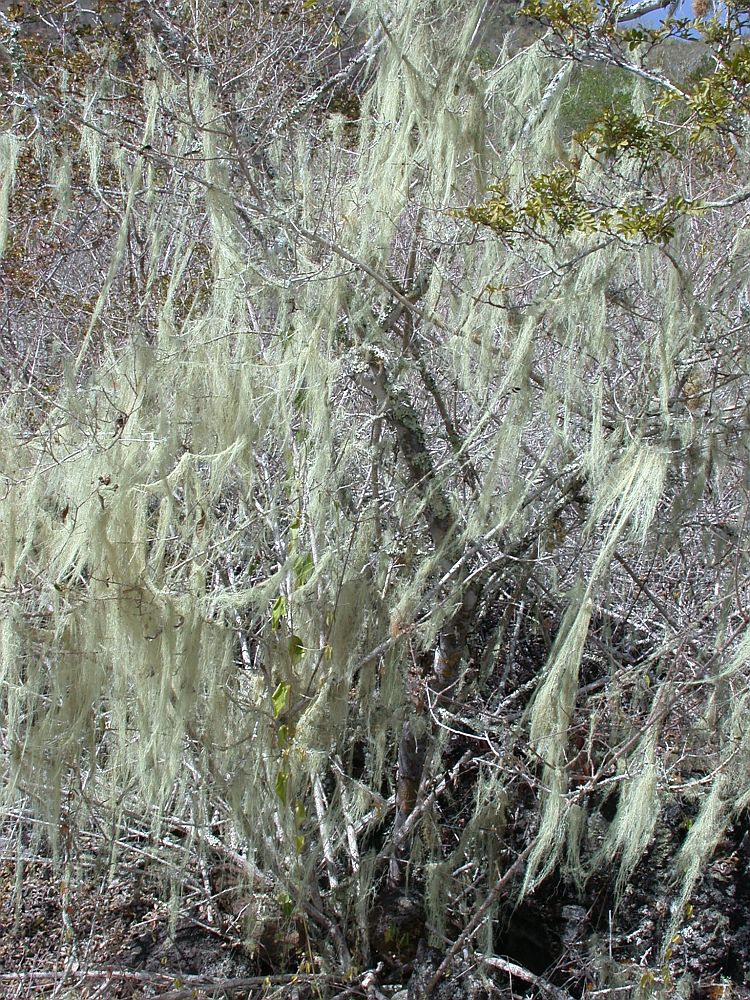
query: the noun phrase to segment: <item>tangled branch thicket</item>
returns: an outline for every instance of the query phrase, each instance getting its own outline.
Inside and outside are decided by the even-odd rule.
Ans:
[[[251,887],[242,914],[245,939],[258,942],[270,920],[302,919],[310,949],[337,974],[408,950],[412,941],[377,938],[374,913],[387,893],[419,898],[424,906],[417,935],[440,947],[476,930],[484,953],[496,952],[498,918],[553,879],[573,898],[590,879],[612,873],[605,913],[624,891],[676,801],[691,819],[673,846],[672,916],[661,927],[668,943],[715,848],[748,803],[748,481],[747,260],[745,131],[687,142],[691,111],[664,112],[675,146],[651,164],[631,148],[596,153],[582,130],[566,130],[578,93],[602,80],[594,65],[544,36],[529,40],[499,29],[493,5],[415,0],[338,10],[313,3],[153,5],[143,0],[78,23],[65,4],[38,21],[16,8],[0,16],[5,93],[0,151],[0,225],[4,310],[0,531],[2,807],[7,817],[37,817],[54,853],[97,831],[114,862],[124,830],[183,831],[169,858],[177,880],[184,857],[231,856],[235,881]],[[653,114],[662,74],[622,55],[617,98],[638,115]],[[495,184],[494,216],[470,217]],[[653,219],[679,195],[695,207]],[[520,854],[514,883],[500,881]]]

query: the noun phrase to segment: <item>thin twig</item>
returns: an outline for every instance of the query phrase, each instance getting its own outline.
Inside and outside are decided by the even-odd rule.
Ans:
[[[449,968],[454,958],[476,932],[493,906],[513,879],[522,868],[534,845],[533,840],[500,878],[470,921],[450,948],[435,973],[425,987],[424,997],[428,999]]]
[[[376,858],[376,862],[382,861],[392,856],[397,847],[407,839],[421,816],[429,809],[450,783],[454,781],[469,762],[477,758],[474,749],[465,752],[453,768],[437,781],[429,793],[417,803],[400,828],[396,831],[391,839],[381,850]]]
[[[511,976],[533,985],[537,988],[558,1000],[572,1000],[571,996],[564,990],[555,986],[540,976],[536,975],[526,968],[499,956],[478,954],[474,956],[485,965],[506,973]]]
[[[322,848],[327,870],[330,888],[334,890],[338,887],[339,881],[334,854],[331,845],[329,822],[327,817],[328,806],[320,777],[316,772],[313,778],[313,796],[317,816]]]

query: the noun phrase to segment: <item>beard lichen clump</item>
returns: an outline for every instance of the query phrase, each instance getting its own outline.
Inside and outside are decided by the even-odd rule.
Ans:
[[[560,121],[579,71],[549,39],[501,49],[493,66],[476,56],[494,26],[486,7],[427,7],[409,0],[386,13],[368,3],[335,20],[349,40],[333,73],[329,43],[287,21],[269,39],[359,90],[357,123],[326,116],[324,83],[303,114],[270,89],[263,52],[240,46],[224,66],[205,19],[191,36],[185,12],[152,22],[126,75],[99,33],[100,70],[79,90],[51,63],[43,104],[10,104],[0,148],[0,261],[9,280],[6,315],[24,350],[2,409],[0,705],[4,813],[42,818],[59,853],[61,823],[120,839],[137,825],[153,834],[182,822],[184,857],[224,847],[305,923],[337,972],[370,961],[369,904],[382,887],[425,897],[428,944],[467,927],[554,885],[581,900],[603,867],[612,873],[612,911],[651,845],[665,805],[677,802],[695,818],[683,846],[672,845],[682,884],[672,890],[680,913],[729,825],[746,807],[740,708],[744,704],[746,372],[738,338],[748,311],[736,278],[739,248],[721,249],[722,210],[742,224],[745,203],[678,218],[667,241],[571,226],[554,233],[527,215],[524,232],[499,234],[466,209],[497,189],[518,204],[574,154]],[[680,191],[687,161],[706,202],[722,183],[689,148],[649,172],[615,159],[574,165],[576,192],[592,211]],[[49,216],[29,202],[23,156],[32,148],[57,203]],[[64,156],[39,150],[37,131],[59,128],[62,107],[71,131]],[[647,114],[660,84],[634,67],[633,101]],[[19,253],[36,273],[31,286],[13,280]],[[512,885],[498,882],[520,853],[528,860]],[[255,73],[254,105],[236,90]],[[18,79],[39,87],[33,66],[20,65]]]

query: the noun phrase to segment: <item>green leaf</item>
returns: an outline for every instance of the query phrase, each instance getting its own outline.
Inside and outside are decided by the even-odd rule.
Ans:
[[[272,607],[271,614],[271,624],[274,631],[278,629],[281,622],[286,613],[286,598],[283,596],[279,596],[275,601]]]
[[[303,553],[296,558],[294,564],[294,569],[295,579],[297,587],[301,587],[305,585],[311,577],[314,570],[314,562],[311,553]]]
[[[291,685],[283,682],[278,684],[272,696],[273,709],[275,718],[278,718],[287,706],[291,689]]]
[[[290,776],[289,772],[280,771],[277,776],[275,784],[275,790],[277,796],[283,805],[286,805],[287,801],[288,791]]]
[[[293,665],[299,662],[299,660],[305,655],[305,649],[300,637],[296,635],[292,635],[289,640],[288,645],[289,654]]]

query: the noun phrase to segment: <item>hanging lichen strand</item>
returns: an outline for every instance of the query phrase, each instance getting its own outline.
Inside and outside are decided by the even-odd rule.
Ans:
[[[560,64],[537,42],[483,69],[481,5],[405,0],[388,11],[363,3],[359,27],[376,37],[356,124],[314,103],[302,118],[280,105],[271,140],[242,153],[233,123],[240,97],[223,90],[209,61],[173,59],[163,38],[143,41],[139,92],[103,65],[70,114],[79,138],[64,160],[43,156],[21,121],[0,141],[0,244],[12,263],[14,219],[30,162],[40,160],[71,230],[85,234],[98,211],[97,287],[84,322],[67,326],[50,304],[46,314],[54,376],[21,372],[2,414],[0,701],[4,808],[27,802],[56,830],[61,810],[83,829],[98,817],[127,827],[137,814],[157,829],[165,816],[221,816],[228,844],[326,929],[354,913],[365,953],[367,899],[392,854],[391,878],[427,884],[428,924],[437,934],[456,899],[480,904],[513,857],[503,851],[534,843],[516,892],[527,892],[557,868],[579,882],[616,853],[621,889],[653,839],[660,804],[678,792],[694,799],[698,817],[680,857],[687,894],[734,812],[747,803],[744,659],[740,648],[745,557],[713,523],[736,531],[745,505],[746,375],[736,335],[746,239],[722,244],[710,216],[679,219],[667,244],[560,225],[548,235],[505,236],[460,214],[498,184],[511,199],[542,197],[533,177],[552,175],[575,143],[558,129],[562,97],[541,101]],[[456,738],[485,754],[459,836],[410,819],[421,797],[455,761]],[[641,172],[591,160],[576,183],[622,203]],[[604,835],[580,820],[616,787],[618,813]],[[521,774],[533,800],[525,833],[507,829]],[[86,247],[76,245],[63,270],[71,282],[87,264]],[[390,817],[395,789],[398,845],[372,830]],[[681,163],[667,159],[659,183],[680,190]],[[702,567],[685,569],[685,547],[705,546]],[[690,256],[701,239],[726,266]],[[336,959],[344,965],[353,941],[334,936]],[[534,651],[535,669],[519,666],[521,645]],[[651,100],[641,80],[633,104]]]

